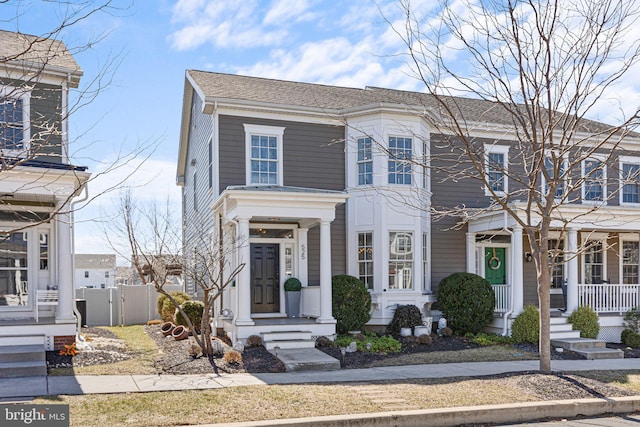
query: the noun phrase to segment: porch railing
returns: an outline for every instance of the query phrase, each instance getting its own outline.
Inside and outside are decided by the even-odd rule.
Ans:
[[[578,284],[578,306],[588,306],[598,313],[623,313],[639,306],[640,299],[639,297],[640,285],[614,284]]]
[[[491,285],[494,291],[495,297],[495,306],[494,313],[498,313],[501,314],[506,313],[510,310],[511,300],[511,285]]]

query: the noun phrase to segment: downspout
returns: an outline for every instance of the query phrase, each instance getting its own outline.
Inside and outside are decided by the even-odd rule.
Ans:
[[[507,228],[507,212],[503,210],[504,219],[503,226],[503,230],[509,234],[512,248],[511,252],[510,279],[510,283],[512,287],[512,291],[510,293],[510,307],[508,311],[504,314],[503,319],[503,330],[502,335],[507,337],[508,333],[508,324],[507,320],[509,316],[513,313],[514,299],[513,293],[514,281],[513,273],[514,269],[513,267],[515,264],[515,254],[513,250],[513,232]]]
[[[83,196],[79,199],[71,202],[71,210],[70,214],[71,218],[71,256],[72,260],[71,261],[73,274],[72,275],[72,284],[74,300],[73,307],[73,311],[76,317],[76,340],[84,341],[80,334],[82,323],[80,314],[77,308],[75,295],[76,291],[75,268],[75,228],[74,213],[76,204],[84,202],[88,199],[88,185],[86,182],[83,186]]]

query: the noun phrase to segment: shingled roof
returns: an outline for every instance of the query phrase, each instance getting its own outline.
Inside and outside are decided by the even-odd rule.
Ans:
[[[385,104],[392,104],[412,109],[419,107],[421,111],[428,110],[437,116],[448,117],[433,95],[424,93],[374,87],[367,87],[363,89],[253,77],[194,70],[188,70],[187,73],[204,96],[209,99],[242,101],[314,109],[326,109],[338,114],[350,109]],[[510,126],[514,123],[513,118],[500,103],[465,97],[440,97],[457,116],[467,122],[489,123]],[[601,132],[611,128],[606,124],[583,119],[581,123],[584,132]]]
[[[77,76],[82,75],[82,71],[72,55],[62,41],[8,31],[0,30],[0,63],[11,64],[33,65],[63,68]]]

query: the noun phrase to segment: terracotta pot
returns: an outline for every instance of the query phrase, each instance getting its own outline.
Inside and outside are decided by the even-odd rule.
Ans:
[[[161,331],[165,337],[172,334],[173,330],[174,330],[175,326],[172,322],[166,322],[161,325]]]
[[[179,340],[183,340],[189,337],[189,333],[188,329],[181,325],[174,327],[172,334],[173,338],[177,341]]]

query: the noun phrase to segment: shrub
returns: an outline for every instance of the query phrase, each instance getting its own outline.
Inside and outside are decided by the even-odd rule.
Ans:
[[[432,344],[432,338],[431,336],[426,334],[423,334],[417,337],[417,342],[420,344],[424,345],[428,345]]]
[[[164,322],[175,322],[175,312],[176,308],[167,296],[160,294],[157,300],[157,306],[158,312]],[[168,293],[176,300],[179,305],[186,301],[192,298],[186,293],[177,291],[173,291]]]
[[[539,314],[538,309],[534,306],[529,304],[525,306],[523,311],[515,318],[512,324],[511,338],[516,343],[522,343],[526,342],[536,344],[539,340]]]
[[[337,275],[332,278],[332,313],[337,322],[336,327],[338,333],[343,334],[353,330],[360,330],[370,318],[371,300],[371,296],[363,283],[358,278],[347,275]]]
[[[302,285],[300,281],[296,278],[292,277],[286,280],[284,284],[284,290],[287,292],[297,292],[301,291]]]
[[[413,305],[398,305],[395,310],[393,318],[388,327],[388,331],[393,334],[399,334],[401,328],[412,328],[416,326],[422,325],[422,316],[417,306]]]
[[[337,347],[346,347],[353,342],[355,341],[358,351],[364,352],[381,353],[385,354],[391,352],[397,352],[401,350],[402,344],[397,340],[391,336],[387,335],[378,338],[375,334],[367,334],[364,341],[354,340],[353,336],[349,335],[341,335],[336,338],[334,345]]]
[[[597,313],[590,307],[586,306],[579,306],[568,318],[568,322],[571,323],[574,330],[579,330],[581,338],[587,338],[596,339],[600,329]]]
[[[188,317],[196,330],[196,333],[199,333],[204,309],[204,303],[200,301],[188,300],[181,304],[182,309]],[[175,314],[176,324],[180,325],[187,326],[187,323],[180,312],[177,309]]]
[[[247,345],[250,347],[260,347],[263,345],[263,341],[261,337],[258,335],[250,335],[247,339]]]
[[[640,348],[640,334],[636,332],[631,329],[623,329],[621,336],[621,340],[623,344],[629,347],[636,348]]]
[[[640,333],[640,308],[636,307],[625,314],[623,325],[625,328],[630,330],[636,333]]]
[[[472,342],[478,345],[483,346],[487,346],[499,344],[511,344],[513,340],[511,337],[492,334],[480,333],[472,339]]]
[[[453,335],[453,331],[451,328],[447,327],[440,329],[440,332],[443,337],[449,337]]]
[[[333,341],[331,341],[328,337],[324,336],[321,336],[316,339],[316,346],[319,347],[327,347],[333,345]]]
[[[475,334],[483,330],[492,322],[495,305],[495,295],[490,283],[485,279],[475,274],[469,273],[455,273],[441,280],[438,290],[438,301],[440,309],[448,322],[448,326],[460,334],[471,332]]]
[[[225,362],[231,365],[238,365],[243,362],[242,361],[242,354],[239,352],[234,350],[230,350],[224,354],[223,359]]]

